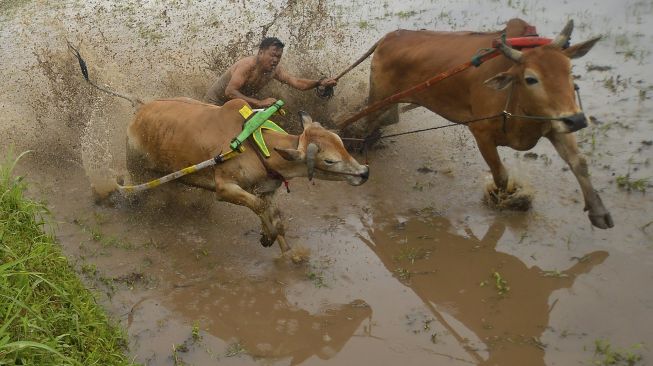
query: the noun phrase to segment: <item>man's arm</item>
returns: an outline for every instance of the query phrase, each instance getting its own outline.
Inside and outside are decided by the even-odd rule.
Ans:
[[[285,69],[284,69],[279,66],[275,75],[275,79],[281,82],[289,85],[296,89],[302,90],[306,90],[314,88],[320,86],[334,86],[338,83],[336,80],[331,78],[327,79],[314,80],[308,79],[298,78],[287,73]]]
[[[250,71],[247,65],[240,64],[236,66],[232,72],[231,78],[225,89],[225,94],[227,98],[232,99],[238,98],[244,100],[252,106],[256,108],[264,108],[269,106],[276,102],[276,98],[268,98],[261,100],[247,96],[239,90],[245,85],[249,71]]]

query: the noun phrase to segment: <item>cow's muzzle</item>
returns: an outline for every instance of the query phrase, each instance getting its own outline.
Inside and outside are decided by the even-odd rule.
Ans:
[[[584,128],[588,126],[586,116],[582,113],[578,113],[573,115],[559,118],[561,119],[558,120],[562,121],[569,130],[570,133],[577,131]]]
[[[369,167],[367,166],[365,166],[365,168],[364,172],[360,174],[360,176],[363,180],[364,182],[368,180],[369,176]]]
[[[360,173],[354,176],[358,179],[352,182],[350,180],[350,184],[355,185],[361,185],[367,181],[369,177],[369,167],[365,164],[363,172]]]

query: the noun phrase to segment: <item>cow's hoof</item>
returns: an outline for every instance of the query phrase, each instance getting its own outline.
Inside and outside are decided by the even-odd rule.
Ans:
[[[310,258],[310,250],[306,248],[302,247],[298,247],[289,250],[283,254],[286,258],[288,258],[295,264],[300,264],[307,263]]]
[[[276,238],[270,238],[266,235],[263,232],[261,235],[260,242],[263,247],[269,247],[273,245]]]
[[[501,190],[495,189],[493,190],[486,190],[483,200],[489,207],[501,210],[524,211],[528,211],[532,205],[533,195],[531,191],[519,189],[515,191]]]
[[[534,193],[530,186],[521,182],[513,176],[509,177],[505,188],[498,188],[490,175],[486,179],[483,202],[492,208],[500,210],[523,211],[528,211],[531,207]]]
[[[601,229],[606,229],[611,228],[615,225],[609,212],[606,212],[602,214],[588,214],[588,216],[593,226],[597,227]]]

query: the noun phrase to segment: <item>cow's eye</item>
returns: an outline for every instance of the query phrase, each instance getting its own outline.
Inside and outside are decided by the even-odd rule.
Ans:
[[[531,76],[527,76],[526,78],[525,76],[525,81],[527,85],[533,85],[538,83],[540,81],[536,78]]]
[[[328,159],[326,159],[325,158],[324,163],[328,165],[332,165],[337,163],[337,161]]]

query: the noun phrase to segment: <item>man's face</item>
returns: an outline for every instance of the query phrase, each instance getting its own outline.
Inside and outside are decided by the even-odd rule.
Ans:
[[[279,63],[283,53],[283,49],[276,46],[272,46],[258,51],[258,62],[259,64],[265,72],[273,72]]]

